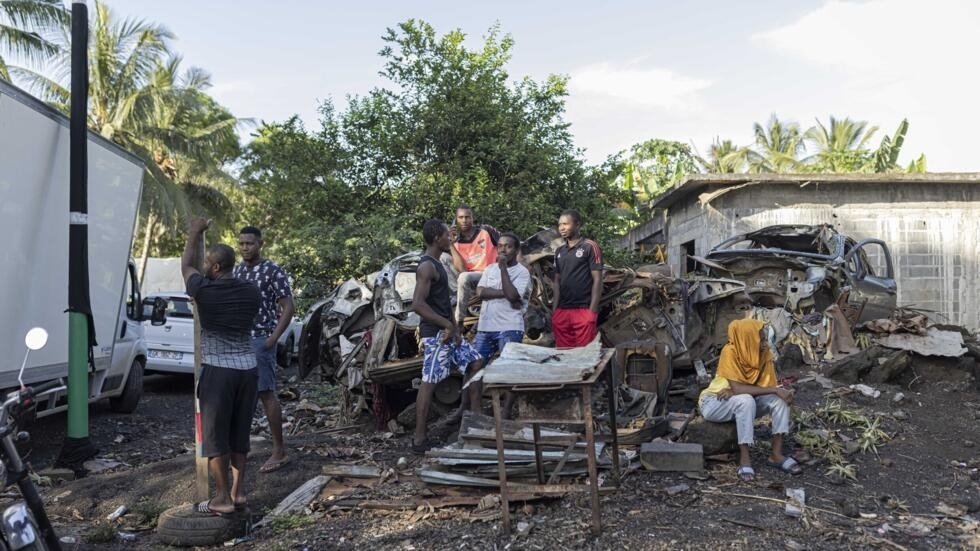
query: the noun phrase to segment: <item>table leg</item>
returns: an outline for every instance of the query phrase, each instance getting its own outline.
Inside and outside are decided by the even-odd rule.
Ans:
[[[620,459],[618,441],[618,435],[616,411],[617,402],[616,399],[616,382],[613,375],[613,369],[607,367],[606,372],[608,376],[608,390],[607,394],[610,424],[612,435],[613,461],[613,467],[614,481],[617,489],[620,485],[621,480]]]
[[[508,535],[511,531],[508,494],[507,487],[507,478],[502,428],[502,410],[499,390],[491,390],[494,417],[498,462],[498,478],[500,486],[500,492],[502,512],[502,523],[504,532]]]
[[[586,436],[586,447],[587,461],[590,484],[592,519],[592,530],[593,534],[598,536],[601,532],[601,521],[600,517],[598,483],[597,462],[595,450],[595,440],[591,402],[591,390],[589,386],[582,387],[582,405]]]
[[[532,423],[535,458],[538,480],[539,484],[545,484],[542,452],[540,444],[540,425],[537,423]]]

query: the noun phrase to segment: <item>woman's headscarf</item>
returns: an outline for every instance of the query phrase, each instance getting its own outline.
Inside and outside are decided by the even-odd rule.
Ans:
[[[768,346],[763,344],[761,340],[760,331],[765,325],[763,321],[750,319],[733,320],[728,327],[728,343],[723,347],[719,360],[717,376],[733,381],[763,387],[776,387],[778,383],[775,373],[772,353]]]

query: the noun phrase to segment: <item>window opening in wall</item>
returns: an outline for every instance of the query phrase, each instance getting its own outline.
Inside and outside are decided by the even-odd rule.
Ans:
[[[693,240],[682,244],[681,246],[681,250],[683,261],[684,273],[691,273],[697,270],[697,262],[692,258],[695,254],[695,241]]]

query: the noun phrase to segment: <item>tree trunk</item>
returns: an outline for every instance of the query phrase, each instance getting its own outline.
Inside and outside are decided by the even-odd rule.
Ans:
[[[157,218],[154,213],[151,211],[147,214],[146,225],[139,268],[139,279],[140,283],[144,280],[147,261],[149,254],[149,250],[152,238],[153,232],[157,223]]]

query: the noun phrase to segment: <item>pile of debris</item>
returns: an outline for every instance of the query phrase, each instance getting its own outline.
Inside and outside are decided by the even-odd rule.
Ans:
[[[468,411],[464,413],[457,441],[447,446],[427,451],[428,465],[419,472],[420,479],[431,484],[489,487],[498,487],[498,458],[493,418]],[[555,483],[562,477],[587,477],[585,444],[580,434],[561,430],[541,428],[539,442],[542,449],[542,466],[548,477],[548,483]],[[536,479],[537,473],[535,462],[534,439],[531,427],[517,422],[502,420],[502,430],[505,449],[504,456],[508,481],[529,483]],[[610,469],[612,464],[610,457],[604,454],[605,443],[597,442],[595,446],[599,469]],[[623,458],[629,460],[628,454]]]

